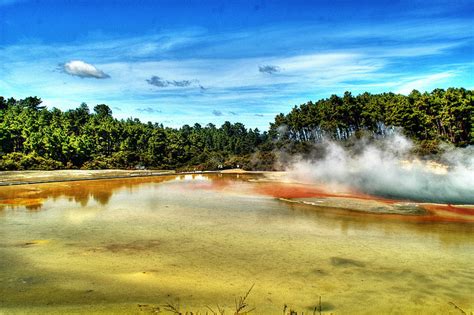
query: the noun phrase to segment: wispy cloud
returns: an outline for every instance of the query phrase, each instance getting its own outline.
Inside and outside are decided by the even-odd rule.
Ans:
[[[188,87],[192,85],[195,80],[194,81],[188,80],[166,80],[160,77],[156,76],[152,76],[151,78],[146,80],[149,84],[154,86],[157,87],[166,87],[170,86],[181,87]],[[200,89],[205,89],[200,85],[199,85]]]
[[[102,71],[98,69],[93,65],[80,60],[73,60],[68,62],[61,65],[64,72],[70,75],[79,77],[84,78],[90,78],[103,79],[110,78],[110,76]]]
[[[191,85],[192,83],[191,81],[187,80],[175,81],[175,80],[173,81],[168,81],[169,84],[174,86],[181,87],[186,87]]]
[[[426,91],[429,89],[435,88],[439,83],[445,81],[450,78],[454,76],[454,72],[445,72],[441,73],[432,74],[418,79],[411,80],[401,85],[395,92],[406,95],[410,94],[413,90]]]
[[[262,66],[259,66],[259,72],[269,74],[273,74],[279,72],[280,72],[280,68],[278,66],[270,65],[266,65]]]
[[[138,112],[151,114],[162,113],[162,111],[158,109],[150,107],[146,107],[144,108],[140,108],[136,109]]]
[[[176,124],[215,121],[221,116],[238,119],[251,126],[267,127],[268,117],[288,110],[291,105],[350,90],[355,93],[367,91],[372,92],[395,91],[408,94],[413,88],[421,90],[452,85],[474,86],[472,58],[458,55],[460,51],[472,50],[473,38],[468,31],[474,22],[441,19],[432,21],[430,26],[418,20],[407,23],[383,23],[374,28],[369,24],[352,28],[339,24],[334,29],[313,24],[275,25],[224,33],[214,33],[201,29],[176,30],[133,37],[90,36],[77,42],[50,45],[36,42],[26,42],[0,47],[0,89],[4,95],[19,97],[37,94],[53,105],[62,108],[76,106],[84,101],[90,104],[106,103],[123,109],[118,116],[126,118],[133,114],[145,119],[152,113],[157,113],[155,103],[173,106],[173,113],[164,113],[159,116]],[[55,71],[58,61],[72,60],[62,66],[62,71],[70,76]],[[110,80],[79,80],[75,77],[105,79]]]
[[[152,76],[151,78],[146,80],[149,84],[158,87],[165,87],[169,85],[167,81],[157,76]]]

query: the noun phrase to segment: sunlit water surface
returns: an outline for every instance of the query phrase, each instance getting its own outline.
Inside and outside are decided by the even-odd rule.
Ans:
[[[284,307],[311,315],[321,296],[322,314],[458,314],[453,303],[467,312],[474,311],[474,229],[471,223],[407,222],[385,216],[365,215],[289,203],[253,192],[259,184],[258,178],[239,175],[209,175],[61,183],[0,188],[0,199],[13,205],[0,208],[0,313],[136,313],[151,312],[168,303],[179,305],[182,311],[206,312],[208,306],[217,311],[216,303],[227,309],[226,313],[233,315],[234,299],[243,295],[255,283],[247,301],[257,314],[282,314]]]

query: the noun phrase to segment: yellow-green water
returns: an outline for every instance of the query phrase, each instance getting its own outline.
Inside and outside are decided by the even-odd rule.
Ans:
[[[242,295],[255,283],[248,300],[254,314],[282,314],[284,306],[311,315],[321,296],[322,314],[460,314],[452,302],[468,313],[474,311],[474,228],[471,224],[404,222],[383,217],[354,215],[350,212],[339,212],[284,202],[252,192],[252,187],[260,184],[235,175],[208,175],[210,176],[163,177],[152,180],[115,180],[36,185],[0,188],[0,197],[15,199],[17,204],[0,208],[0,313],[142,313],[151,312],[167,303],[179,304],[182,311],[206,312],[208,306],[216,310],[216,303],[227,309],[226,314],[233,314],[234,299]],[[35,199],[32,205],[24,200]]]

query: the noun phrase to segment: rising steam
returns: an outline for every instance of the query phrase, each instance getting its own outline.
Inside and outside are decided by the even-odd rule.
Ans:
[[[321,158],[299,158],[292,163],[288,170],[291,175],[299,180],[329,184],[345,185],[367,193],[388,197],[417,201],[462,204],[474,204],[474,147],[460,148],[445,148],[445,152],[438,160],[442,163],[431,161],[421,161],[413,156],[410,152],[413,146],[412,142],[398,133],[394,133],[376,144],[369,144],[361,140],[351,149],[346,149],[334,142],[328,141],[324,144],[324,152]]]

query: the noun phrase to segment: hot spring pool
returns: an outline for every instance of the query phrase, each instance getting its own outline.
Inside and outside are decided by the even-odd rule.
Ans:
[[[181,311],[211,312],[207,307],[217,310],[217,304],[233,315],[234,300],[254,286],[247,300],[254,314],[282,314],[284,307],[311,315],[321,298],[322,314],[457,314],[454,304],[468,312],[474,311],[474,224],[468,220],[434,220],[430,219],[406,220],[401,215],[378,214],[283,201],[263,192],[278,184],[263,181],[260,176],[223,174],[106,180],[0,187],[0,313],[143,313],[156,311],[158,306],[166,314],[164,304],[179,305]],[[292,190],[289,184],[282,190]]]

